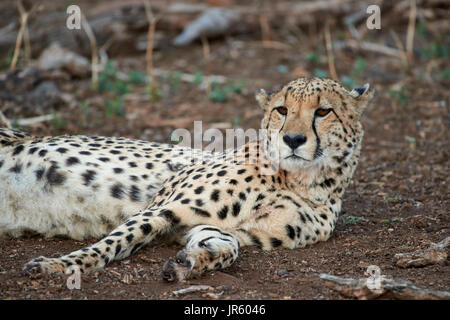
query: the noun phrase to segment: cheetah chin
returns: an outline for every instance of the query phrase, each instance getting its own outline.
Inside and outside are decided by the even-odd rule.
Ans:
[[[49,237],[60,235],[79,240],[95,237],[99,242],[60,257],[41,257],[33,259],[23,267],[26,272],[49,273],[66,273],[78,269],[82,274],[100,269],[116,260],[127,257],[146,245],[156,241],[176,242],[183,246],[179,253],[164,264],[161,275],[165,281],[175,281],[199,276],[208,271],[226,268],[236,261],[241,246],[254,245],[266,250],[281,247],[295,249],[326,240],[332,235],[341,207],[341,199],[358,163],[363,135],[360,117],[375,93],[368,85],[349,91],[332,79],[300,78],[271,93],[261,90],[256,93],[256,99],[264,114],[260,128],[269,133],[258,140],[221,154],[217,154],[170,145],[117,137],[70,136],[36,137],[15,130],[0,128],[0,235],[20,236],[28,230]]]

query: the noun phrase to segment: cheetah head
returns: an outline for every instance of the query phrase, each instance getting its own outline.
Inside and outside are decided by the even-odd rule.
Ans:
[[[341,162],[351,157],[354,151],[359,150],[363,134],[360,118],[364,110],[374,95],[374,90],[367,84],[362,87],[349,91],[334,80],[315,78],[311,79],[301,78],[289,83],[274,93],[266,93],[263,89],[257,90],[256,97],[259,104],[264,110],[264,116],[261,124],[264,134],[264,142],[266,153],[271,154],[269,158],[273,159],[273,154],[277,153],[278,165],[283,169],[290,172],[295,172],[303,168],[320,164],[331,166],[337,161]]]

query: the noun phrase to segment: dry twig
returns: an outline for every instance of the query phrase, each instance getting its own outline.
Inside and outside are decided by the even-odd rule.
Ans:
[[[406,52],[407,58],[409,62],[412,62],[413,58],[413,49],[414,41],[415,27],[417,12],[416,0],[410,0],[410,11],[408,27],[407,31],[406,46]]]
[[[326,45],[327,54],[329,70],[331,77],[335,80],[339,80],[336,70],[334,60],[334,56],[332,47],[331,36],[330,32],[329,25],[330,24],[326,23],[325,30],[324,32]]]
[[[153,94],[153,90],[157,87],[154,81],[153,62],[154,35],[155,33],[156,25],[158,21],[163,15],[163,10],[157,15],[155,17],[151,9],[150,0],[144,1],[145,7],[146,16],[149,23],[149,27],[147,35],[146,61],[147,73],[149,77],[150,81],[151,94]]]
[[[95,36],[95,35],[86,18],[83,13],[81,21],[83,28],[85,31],[90,43],[91,53],[91,63],[92,81],[92,85],[94,89],[98,89],[98,76],[99,70],[98,63],[99,65],[98,58],[98,51],[97,42]]]
[[[27,31],[27,26],[28,20],[31,14],[35,9],[38,3],[33,4],[32,8],[28,11],[25,10],[22,0],[18,0],[17,3],[18,9],[20,16],[20,26],[16,41],[15,47],[12,60],[10,65],[10,69],[14,69],[16,66],[18,61],[20,50],[22,44],[22,40],[25,39],[25,55],[28,60],[31,55],[29,35]]]

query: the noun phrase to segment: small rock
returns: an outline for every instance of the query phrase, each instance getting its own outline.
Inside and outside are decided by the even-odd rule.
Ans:
[[[287,270],[283,269],[282,269],[278,271],[277,274],[277,275],[281,277],[287,274],[288,273]]]

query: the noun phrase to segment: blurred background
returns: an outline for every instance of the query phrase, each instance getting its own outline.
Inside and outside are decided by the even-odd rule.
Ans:
[[[416,272],[393,269],[390,260],[394,253],[428,246],[430,242],[439,242],[449,230],[450,192],[449,188],[450,112],[450,2],[446,0],[359,1],[355,0],[282,1],[222,0],[185,1],[141,0],[17,1],[1,0],[0,8],[0,123],[38,135],[75,134],[121,136],[168,143],[175,128],[193,129],[194,120],[203,120],[203,129],[258,128],[262,114],[254,98],[255,89],[263,88],[269,91],[298,77],[310,76],[335,78],[349,89],[369,82],[376,90],[376,97],[361,119],[366,130],[360,164],[344,200],[343,212],[334,239],[346,238],[339,246],[357,248],[348,255],[337,252],[334,242],[323,244],[320,250],[323,260],[315,260],[303,251],[297,254],[304,261],[338,261],[333,263],[314,265],[315,270],[329,272],[332,267],[337,274],[361,274],[369,264],[376,263],[389,273],[440,289],[449,288],[448,267],[429,268],[426,277]],[[271,277],[281,259],[274,253],[265,255],[269,262],[257,266],[246,261],[232,266],[252,282],[254,268],[260,268],[260,275],[276,288],[280,283]],[[287,286],[285,291],[270,297],[319,298],[329,297],[330,292],[313,285],[309,291],[299,292]],[[78,5],[81,14],[80,29],[67,28],[76,23],[76,10],[66,13],[69,5]],[[315,284],[317,279],[299,271],[291,276]],[[260,254],[244,249],[243,254],[255,260]],[[254,296],[239,293],[238,297],[267,297],[262,289],[261,294]],[[257,276],[252,283],[262,288]],[[289,265],[299,260],[286,260]]]

